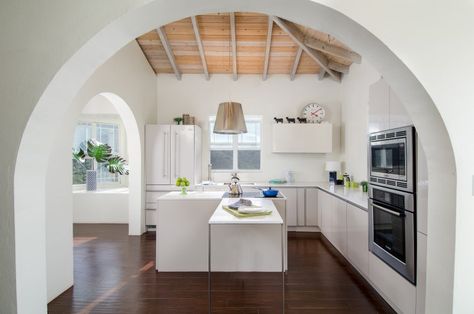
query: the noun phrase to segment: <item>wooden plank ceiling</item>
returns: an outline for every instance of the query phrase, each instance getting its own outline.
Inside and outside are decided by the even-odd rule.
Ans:
[[[263,80],[273,74],[288,74],[291,79],[300,74],[311,74],[318,75],[320,79],[328,78],[339,81],[347,74],[352,63],[360,63],[362,57],[331,35],[293,23],[277,17],[253,13],[220,13],[195,16],[171,23],[143,35],[136,39],[156,74],[174,73],[179,80],[182,74],[203,74],[207,80],[211,74],[230,74],[237,80],[238,75],[253,74],[262,75]]]

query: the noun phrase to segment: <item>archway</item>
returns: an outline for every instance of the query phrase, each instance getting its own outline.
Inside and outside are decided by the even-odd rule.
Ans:
[[[142,154],[140,134],[137,122],[133,113],[125,101],[119,96],[113,93],[107,92],[99,94],[107,99],[112,103],[122,119],[126,133],[128,153],[128,163],[130,171],[129,178],[129,234],[132,235],[141,233],[143,218],[141,214],[142,204],[142,192],[143,188],[142,184],[143,180],[142,175]]]
[[[45,295],[38,292],[44,291],[45,275],[36,269],[45,269],[45,239],[39,236],[33,243],[26,235],[32,233],[45,234],[45,170],[52,146],[50,142],[37,143],[38,137],[49,140],[60,125],[51,114],[61,117],[71,108],[63,105],[70,102],[80,87],[96,68],[126,43],[151,29],[188,16],[210,12],[247,11],[280,16],[298,23],[332,34],[360,53],[381,73],[403,102],[417,129],[427,156],[430,185],[428,227],[431,233],[428,242],[427,289],[427,312],[450,312],[452,307],[452,293],[454,273],[455,212],[445,209],[455,207],[456,179],[454,158],[448,134],[439,113],[427,92],[406,66],[383,43],[361,26],[335,10],[319,4],[308,1],[289,2],[264,0],[251,2],[202,0],[202,1],[180,0],[172,2],[155,1],[130,12],[107,26],[91,39],[72,57],[64,65],[46,89],[31,116],[20,145],[15,172],[15,220],[17,296],[18,310],[25,313],[31,310],[45,309]],[[28,265],[31,260],[38,261],[35,271]],[[32,153],[41,155],[33,158]]]

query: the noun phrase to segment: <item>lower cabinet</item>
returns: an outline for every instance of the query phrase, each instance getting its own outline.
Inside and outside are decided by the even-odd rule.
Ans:
[[[353,266],[357,268],[361,273],[367,276],[369,272],[368,267],[369,267],[368,230],[368,213],[365,211],[350,204],[347,204],[347,257]]]
[[[147,191],[146,193],[145,214],[145,224],[147,228],[155,228],[157,224],[157,199],[161,196],[166,194],[170,191]]]
[[[346,257],[347,245],[346,206],[346,202],[339,199],[323,191],[318,191],[318,205],[320,206],[319,210],[321,211],[321,226],[320,224],[321,231],[328,240]]]
[[[279,188],[280,192],[284,194],[287,198],[287,225],[291,227],[314,227],[318,226],[318,192],[317,188]]]

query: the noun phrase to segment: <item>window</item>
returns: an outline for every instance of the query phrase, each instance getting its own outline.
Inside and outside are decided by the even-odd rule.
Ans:
[[[81,122],[77,124],[75,131],[73,148],[76,152],[81,147],[85,150],[87,140],[93,138],[101,142],[109,145],[112,149],[112,154],[120,154],[121,150],[120,143],[120,127],[118,123],[90,122]],[[93,168],[93,160],[88,160],[83,164],[73,159],[73,184],[85,184],[86,170],[89,170]],[[97,183],[120,183],[120,176],[117,174],[110,174],[104,164],[96,164],[94,165],[97,172]]]
[[[213,170],[232,171],[261,170],[261,117],[246,117],[245,118],[247,129],[247,133],[237,135],[215,134],[212,131],[214,128],[215,117],[210,117],[209,121],[210,139],[210,159]]]

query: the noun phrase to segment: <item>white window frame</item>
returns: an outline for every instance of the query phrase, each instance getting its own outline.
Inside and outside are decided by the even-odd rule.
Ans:
[[[118,125],[119,139],[119,149],[116,153],[121,156],[128,160],[126,142],[126,135],[124,127],[122,122],[119,116],[110,114],[106,114],[92,115],[85,114],[80,116],[80,117],[76,124],[77,125],[81,123],[88,124],[92,124],[91,138],[96,138],[97,133],[97,124],[113,124]],[[97,186],[102,189],[107,188],[128,187],[128,176],[122,175],[118,175],[118,182],[97,182]],[[77,191],[84,190],[86,185],[84,184],[72,184],[73,191]],[[94,160],[95,165],[94,166],[97,170],[97,165]]]
[[[263,172],[262,152],[263,142],[263,117],[259,115],[245,115],[244,118],[247,121],[256,120],[260,122],[260,145],[258,146],[260,154],[260,169],[238,169],[238,153],[239,147],[238,138],[238,134],[232,135],[232,148],[227,150],[233,150],[233,165],[232,169],[212,169],[211,171],[214,173],[230,173],[234,172],[245,173],[256,173]],[[209,133],[208,139],[209,141],[209,162],[211,159],[210,155],[212,150],[212,144],[210,140],[210,137],[213,131],[211,124],[215,122],[216,116],[210,116],[208,121]],[[244,148],[240,150],[258,150],[256,149],[250,149]],[[221,150],[226,150],[225,148]]]

